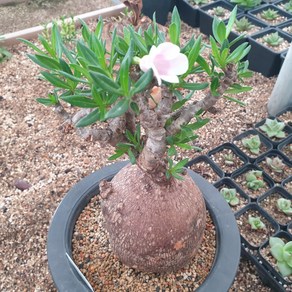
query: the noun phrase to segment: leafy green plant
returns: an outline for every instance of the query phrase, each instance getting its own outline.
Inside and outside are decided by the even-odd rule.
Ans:
[[[74,19],[73,17],[67,19],[64,15],[60,19],[61,23],[60,26],[60,30],[61,36],[64,41],[71,41],[75,39],[76,35],[76,31]]]
[[[264,187],[263,174],[263,172],[261,171],[256,170],[252,170],[248,172],[247,172],[245,176],[246,182],[247,182],[247,186],[248,188],[256,191],[257,190]]]
[[[259,5],[260,5],[261,1],[262,0],[231,0],[231,4],[232,3],[236,4],[244,8],[250,9],[255,7]]]
[[[260,218],[261,217],[254,217],[250,215],[248,217],[248,222],[253,230],[258,230],[265,229],[266,227],[265,225]]]
[[[0,46],[0,63],[1,63],[5,60],[7,60],[11,58],[12,56],[12,54],[6,49]]]
[[[234,164],[234,158],[235,160],[234,155],[233,153],[229,153],[229,154],[224,155],[224,163],[229,166],[235,165]]]
[[[235,206],[239,204],[239,198],[235,195],[237,194],[236,189],[232,188],[222,188],[220,191],[220,193],[231,206]]]
[[[39,35],[39,40],[43,48],[38,47],[29,41],[21,40],[36,52],[27,56],[45,70],[40,73],[55,88],[48,98],[38,98],[39,103],[52,106],[68,120],[69,115],[62,104],[67,103],[81,110],[72,117],[72,124],[80,129],[84,136],[111,144],[117,150],[111,159],[115,159],[125,154],[129,156],[132,163],[139,161],[141,167],[150,174],[154,181],[160,181],[172,177],[178,178],[185,162],[174,164],[177,148],[194,149],[189,143],[198,137],[194,132],[210,121],[202,117],[206,105],[211,105],[207,98],[214,97],[214,103],[220,96],[243,105],[240,101],[228,95],[247,91],[252,88],[238,84],[245,78],[251,76],[247,61],[241,61],[248,53],[251,47],[245,43],[240,45],[231,53],[230,48],[243,37],[239,37],[229,43],[228,38],[236,17],[236,7],[232,12],[227,24],[215,17],[213,24],[213,36],[210,37],[211,51],[209,63],[202,55],[204,45],[200,36],[196,38],[192,37],[185,45],[180,45],[181,21],[176,7],[173,12],[167,36],[159,28],[155,20],[145,30],[121,23],[121,28],[112,30],[108,44],[112,44],[109,49],[103,37],[104,22],[100,19],[94,31],[90,31],[86,23],[82,22],[81,38],[77,40],[74,49],[65,45],[60,29],[56,23],[52,27],[50,39]],[[192,74],[196,74],[206,72],[206,83],[189,83],[187,77]],[[206,89],[211,93],[195,104],[190,100],[196,91]],[[170,58],[165,58],[170,50],[174,53]],[[165,68],[173,68],[169,72],[165,73]]]
[[[244,147],[248,148],[251,153],[255,154],[259,154],[260,151],[261,141],[259,137],[259,135],[254,135],[249,138],[246,138],[242,139],[242,143]]]
[[[285,137],[285,133],[283,130],[285,126],[285,123],[283,122],[278,121],[275,119],[271,119],[267,118],[264,124],[258,128],[261,130],[270,138],[276,137],[277,138],[283,138]]]
[[[283,5],[284,10],[290,13],[292,13],[292,0],[289,1]]]
[[[218,16],[216,17],[221,17],[225,16],[226,11],[223,7],[219,6],[218,6],[213,9],[214,15]]]
[[[270,237],[269,242],[270,247],[270,251],[272,255],[277,261],[277,266],[282,276],[285,277],[290,276],[292,273],[292,241],[288,241],[286,244],[281,238],[275,237]]]
[[[284,39],[283,38],[279,36],[278,32],[273,32],[275,33],[271,33],[263,37],[263,40],[269,45],[273,47],[277,47],[278,46],[282,43],[283,43]]]
[[[280,16],[279,15],[278,11],[271,8],[264,10],[260,14],[262,18],[266,20],[271,21],[276,19]]]
[[[236,18],[235,22],[235,26],[237,31],[240,32],[245,32],[250,30],[255,26],[245,17],[243,17],[238,20]]]
[[[283,198],[279,198],[277,201],[277,205],[278,209],[287,215],[290,216],[292,215],[291,200]]]
[[[278,173],[282,173],[284,171],[285,165],[282,160],[282,159],[277,156],[273,157],[266,157],[266,162],[269,167],[272,171],[274,171]]]

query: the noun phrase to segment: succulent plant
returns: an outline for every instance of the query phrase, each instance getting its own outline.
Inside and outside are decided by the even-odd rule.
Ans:
[[[291,200],[283,198],[279,198],[277,201],[277,205],[278,209],[284,213],[289,216],[292,215]]]
[[[278,138],[283,138],[285,137],[285,133],[283,130],[285,126],[285,124],[284,122],[280,122],[275,119],[271,119],[267,118],[265,122],[262,126],[259,127],[262,131],[266,133],[269,138],[275,137]]]
[[[275,33],[271,33],[263,37],[263,40],[269,45],[273,47],[276,47],[280,45],[284,40],[283,38],[279,36],[278,32],[273,32]]]
[[[254,26],[246,17],[242,17],[242,18],[238,20],[236,18],[235,22],[235,26],[237,31],[239,32],[243,32],[248,31],[254,27]]]
[[[272,255],[277,261],[277,266],[280,272],[283,277],[286,277],[292,274],[292,241],[290,241],[286,243],[280,238],[276,237],[270,237],[269,242],[270,247],[270,251]]]
[[[285,167],[285,165],[282,160],[282,159],[277,156],[271,158],[269,157],[267,157],[266,160],[267,165],[269,166],[271,170],[276,172],[278,173],[282,173]]]
[[[292,0],[289,1],[283,5],[284,10],[290,13],[292,13]]]
[[[234,157],[233,153],[229,153],[229,154],[224,155],[224,163],[229,166],[234,165]]]
[[[261,221],[260,217],[254,217],[250,215],[248,217],[248,222],[253,230],[257,230],[264,229],[266,228],[265,224]]]
[[[263,187],[264,187],[264,183],[262,174],[264,173],[262,171],[252,170],[247,173],[246,173],[245,177],[247,184],[248,189],[257,190]]]
[[[236,195],[236,189],[232,188],[223,188],[220,190],[220,194],[222,194],[225,199],[228,203],[229,205],[234,206],[238,205],[239,204],[239,200],[237,196]]]
[[[213,10],[214,14],[218,17],[222,17],[224,16],[226,11],[225,10],[223,7],[219,6],[215,7]]]
[[[236,4],[245,8],[253,8],[257,6],[261,3],[261,0],[231,0],[231,2]]]
[[[279,18],[279,14],[278,11],[271,8],[264,10],[260,14],[262,18],[266,20],[271,21],[277,19],[278,16]]]
[[[260,151],[261,141],[259,137],[259,135],[254,135],[249,138],[246,138],[242,140],[242,143],[244,147],[248,148],[251,153],[255,154],[259,154]]]

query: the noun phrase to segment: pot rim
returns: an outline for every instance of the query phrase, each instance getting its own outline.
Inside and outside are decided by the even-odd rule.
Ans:
[[[70,189],[56,210],[52,219],[48,234],[47,247],[48,263],[50,272],[54,281],[55,285],[59,291],[68,291],[72,292],[89,291],[93,291],[92,287],[80,271],[72,259],[72,249],[71,242],[75,223],[78,217],[91,198],[98,192],[99,182],[104,179],[109,180],[120,170],[130,162],[123,161],[101,168],[83,179]],[[196,291],[220,291],[224,292],[228,290],[232,284],[236,274],[240,259],[241,244],[240,243],[240,236],[236,221],[231,209],[215,187],[193,171],[187,170],[189,174],[202,192],[208,209],[216,228],[216,252],[212,267],[210,272],[206,279]],[[219,224],[222,228],[218,228]]]

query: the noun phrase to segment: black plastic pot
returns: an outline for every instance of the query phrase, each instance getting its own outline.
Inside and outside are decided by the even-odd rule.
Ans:
[[[288,32],[288,31],[284,29],[287,29],[285,28],[292,27],[292,19],[288,21],[283,23],[277,27],[280,31],[290,36],[292,36],[292,30]]]
[[[269,242],[268,240],[260,247],[259,252],[259,256],[264,266],[267,270],[278,282],[283,284],[284,291],[286,291],[286,289],[284,288],[291,287],[292,285],[292,281],[288,281],[283,278],[282,276],[263,255],[262,250],[265,248],[269,248]],[[279,231],[278,233],[274,235],[274,237],[278,237],[288,241],[290,241],[292,240],[292,236],[290,233],[283,231]]]
[[[281,54],[287,51],[287,48],[283,51],[278,52],[271,49],[262,43],[258,41],[258,39],[268,34],[278,32],[279,35],[290,43],[292,40],[292,38],[285,34],[279,31],[274,28],[267,28],[257,33],[249,36],[249,42],[251,46],[251,49],[248,55],[249,69],[258,72],[262,73],[265,77],[270,77],[278,74],[280,70],[282,64],[281,59]]]
[[[237,183],[236,180],[239,176],[243,175],[248,172],[254,170],[258,170],[262,171],[260,168],[252,164],[247,164],[245,167],[237,171],[232,174],[231,178],[238,186],[243,191],[250,197],[251,201],[251,202],[255,202],[257,199],[259,197],[265,193],[271,188],[274,186],[273,180],[264,172],[263,173],[263,179],[264,181],[267,185],[267,190],[263,190],[261,194],[258,196],[257,197],[252,195],[251,191],[244,191],[240,184]]]
[[[284,152],[285,147],[292,144],[292,136],[291,134],[288,138],[288,139],[285,140],[277,146],[277,149],[291,161],[292,159],[292,153],[288,154],[290,153]]]
[[[233,182],[230,178],[226,177],[215,183],[214,186],[215,187],[220,191],[221,187],[224,186],[229,187],[227,188],[232,188],[236,189],[237,195],[238,193],[240,197],[245,200],[245,206],[249,204],[250,202],[250,198]],[[236,214],[240,211],[236,209],[235,210],[231,207],[230,207],[232,211]],[[240,208],[241,209],[244,207]]]
[[[292,113],[292,106],[289,106],[287,107],[283,110],[276,114],[276,118],[284,122],[289,126],[292,127],[292,119],[291,119],[287,121],[286,121],[282,118],[280,117],[284,114],[289,112]],[[292,99],[291,102],[292,104]]]
[[[53,279],[58,290],[63,291],[77,292],[84,291],[93,291],[89,283],[72,260],[72,245],[71,241],[75,223],[79,215],[91,198],[99,192],[99,182],[104,179],[109,180],[122,168],[129,162],[120,162],[101,169],[88,176],[83,179],[70,190],[62,201],[55,213],[48,234],[48,244],[47,248],[49,268]],[[189,170],[191,176],[202,192],[204,196],[206,204],[216,228],[216,241],[217,250],[214,262],[211,270],[208,276],[201,286],[195,291],[227,291],[232,284],[235,277],[240,258],[240,238],[237,226],[233,214],[224,199],[213,186],[197,174]]]
[[[281,183],[281,186],[287,191],[292,194],[292,186],[290,190],[290,187],[288,187],[288,184],[291,184],[292,180],[292,176],[288,178]]]
[[[195,8],[194,6],[190,4],[188,0],[176,0],[176,2],[175,4],[177,8],[181,18],[181,20],[192,27],[199,27],[199,22],[200,12],[199,8]]]
[[[225,176],[229,176],[235,171],[240,169],[245,166],[248,162],[248,158],[247,157],[238,147],[231,143],[225,143],[221,145],[208,152],[208,155],[213,162],[225,173]],[[224,165],[220,166],[212,157],[213,156],[217,153],[222,151],[226,149],[232,151],[233,154],[241,160],[242,164],[240,167],[236,167],[236,169],[234,165],[234,170],[230,171],[228,171],[228,167],[224,168],[226,167]]]
[[[279,151],[277,150],[271,150],[264,156],[260,158],[259,158],[255,161],[255,165],[262,169],[273,179],[274,183],[281,183],[281,181],[278,181],[278,177],[273,175],[262,167],[261,164],[267,157],[279,157],[282,161],[287,167],[288,168],[290,168],[291,172],[291,174],[287,174],[287,175],[288,176],[283,179],[284,180],[290,176],[291,175],[292,175],[292,165],[288,158]]]
[[[287,230],[287,226],[291,221],[288,220],[284,225],[283,222],[279,222],[273,215],[274,214],[269,213],[269,211],[265,209],[263,205],[260,204],[266,199],[274,194],[279,194],[279,196],[283,198],[292,200],[292,195],[288,193],[285,189],[280,186],[276,186],[271,189],[265,194],[257,199],[257,204],[273,218],[279,225],[282,231],[283,230]],[[283,213],[284,215],[282,216],[287,216]]]
[[[274,148],[273,147],[272,143],[257,131],[253,129],[252,129],[244,132],[235,137],[232,141],[235,144],[240,142],[237,142],[251,135],[258,135],[261,142],[266,148],[266,151],[263,152],[258,155],[259,156],[253,155],[251,154],[248,149],[244,150],[242,148],[242,152],[248,157],[250,163],[253,163],[256,159],[261,157],[270,150]]]
[[[201,12],[200,17],[200,32],[208,36],[211,35],[213,35],[212,30],[213,16],[208,13],[209,10],[214,8],[220,6],[230,11],[232,11],[232,10],[234,6],[231,4],[227,2],[220,0],[215,2],[204,6],[200,8]],[[237,16],[239,16],[240,15],[242,11],[239,9],[237,11]]]
[[[248,14],[262,21],[271,27],[276,27],[281,24],[291,19],[291,14],[288,13],[284,11],[276,6],[272,4],[266,4],[254,9],[248,11]],[[269,9],[272,9],[277,11],[279,15],[285,17],[286,19],[280,22],[278,22],[274,24],[272,24],[264,19],[258,17],[257,15],[262,12]]]
[[[195,172],[196,172],[200,175],[207,180],[212,183],[214,183],[219,180],[224,176],[224,172],[206,155],[201,155],[189,161],[186,165],[187,168],[191,168],[193,164],[204,163],[206,166],[206,168],[204,168],[204,173],[200,172],[201,171],[195,170]],[[210,175],[209,171],[214,171],[215,173],[218,177],[218,179],[214,181],[209,179]]]
[[[147,0],[143,0],[143,4],[142,13],[152,19],[153,17],[154,11],[155,13],[157,22],[163,25],[165,24],[168,18],[168,13],[173,10],[174,4],[174,0],[161,0],[157,1]]]
[[[260,126],[261,126],[265,123],[266,119],[263,119],[263,120],[256,124],[255,125],[255,129],[262,135],[272,143],[274,149],[277,149],[278,145],[282,142],[287,141],[285,140],[290,138],[289,137],[292,133],[292,128],[287,125],[283,129],[286,134],[287,134],[285,138],[279,139],[272,139],[267,136],[264,132],[260,130]],[[272,116],[270,119],[274,119]],[[280,121],[279,119],[276,120]]]
[[[236,218],[237,220],[241,217],[247,212],[252,211],[256,211],[259,215],[260,217],[265,219],[271,226],[274,229],[269,236],[272,236],[278,232],[280,228],[277,222],[267,213],[255,203],[251,203],[245,207],[236,214]],[[256,245],[251,242],[247,239],[241,234],[241,241],[243,244],[245,246],[250,250],[254,252],[258,250],[258,248],[266,241],[264,240],[260,243]],[[262,236],[261,231],[254,231],[254,233],[259,232],[259,237],[261,237]],[[247,222],[244,224],[248,224]]]

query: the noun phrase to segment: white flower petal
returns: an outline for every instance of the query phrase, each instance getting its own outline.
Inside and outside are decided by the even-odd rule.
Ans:
[[[170,67],[169,65],[168,72],[170,74],[177,75],[181,75],[185,73],[188,70],[189,64],[187,56],[181,53],[178,54],[176,58],[172,60],[171,65]]]
[[[180,52],[180,48],[176,45],[169,42],[163,42],[165,43],[161,43],[157,48],[157,50],[156,54],[163,54],[164,58],[168,60],[170,60],[176,57]]]
[[[179,83],[179,78],[175,75],[160,75],[160,78],[165,81],[171,83]]]
[[[148,55],[146,55],[142,57],[139,64],[141,70],[144,72],[148,71],[151,67],[152,69],[152,61],[150,56]]]

